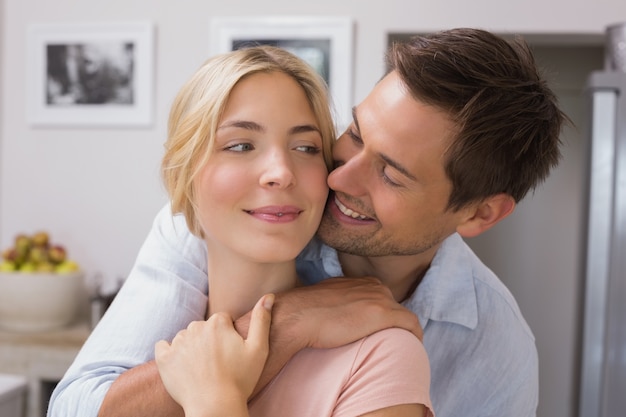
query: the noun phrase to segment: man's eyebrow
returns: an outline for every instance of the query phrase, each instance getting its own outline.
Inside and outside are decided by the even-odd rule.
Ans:
[[[379,158],[380,158],[386,163],[410,179],[416,181],[417,179],[410,171],[401,164],[382,152],[378,152],[377,154]],[[360,131],[357,114],[356,113],[356,107],[352,107],[352,114],[354,123],[358,131]]]
[[[410,179],[416,181],[417,179],[413,174],[409,172],[406,168],[396,161],[395,161],[388,156],[382,153],[378,153],[378,156],[388,164],[401,173]]]

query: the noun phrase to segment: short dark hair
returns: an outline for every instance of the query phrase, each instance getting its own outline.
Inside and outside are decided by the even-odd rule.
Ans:
[[[446,173],[454,185],[448,203],[448,209],[457,210],[467,205],[499,193],[506,193],[518,202],[547,177],[551,169],[557,165],[561,157],[559,138],[562,126],[568,118],[558,107],[557,98],[540,75],[531,50],[520,37],[510,42],[487,31],[477,29],[459,28],[411,38],[410,41],[393,44],[386,57],[391,71],[396,71],[415,99],[444,110],[457,126],[456,135],[446,154]]]

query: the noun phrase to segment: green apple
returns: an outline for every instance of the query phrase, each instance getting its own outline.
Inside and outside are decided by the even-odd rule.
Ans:
[[[18,271],[21,272],[28,273],[35,272],[37,268],[37,266],[32,262],[26,261],[28,262],[25,262],[20,266]]]
[[[37,265],[36,270],[38,272],[50,273],[54,273],[55,271],[56,265],[51,262],[47,261],[41,263]]]
[[[78,271],[80,269],[78,264],[76,262],[69,260],[65,260],[56,266],[55,271],[55,272],[60,273],[69,273]]]
[[[32,245],[32,241],[31,238],[26,235],[22,234],[20,234],[16,236],[15,241],[15,249],[19,252],[26,252],[30,249]]]
[[[15,263],[11,261],[7,260],[5,260],[0,263],[0,272],[12,272],[16,271],[17,267]]]
[[[45,247],[39,246],[33,246],[30,251],[28,255],[28,259],[27,260],[35,264],[43,263],[48,261],[48,251]]]
[[[48,233],[44,231],[41,231],[36,233],[31,237],[32,243],[34,246],[47,247],[49,244],[49,237]]]

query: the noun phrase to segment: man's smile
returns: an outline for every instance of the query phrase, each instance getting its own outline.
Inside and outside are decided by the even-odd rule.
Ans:
[[[335,194],[334,199],[334,201],[339,210],[345,215],[351,217],[355,219],[364,220],[369,219],[369,217],[354,211],[351,209],[342,204],[339,200]]]

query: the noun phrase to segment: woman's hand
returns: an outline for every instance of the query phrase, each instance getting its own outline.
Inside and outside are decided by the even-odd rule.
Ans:
[[[235,330],[232,319],[228,314],[216,313],[207,320],[192,322],[186,329],[179,332],[170,344],[163,340],[155,344],[155,358],[159,373],[168,392],[183,408],[187,417],[198,416],[247,415],[247,402],[262,372],[269,350],[269,332],[274,295],[269,293],[259,300],[253,310],[247,339],[243,339]]]

